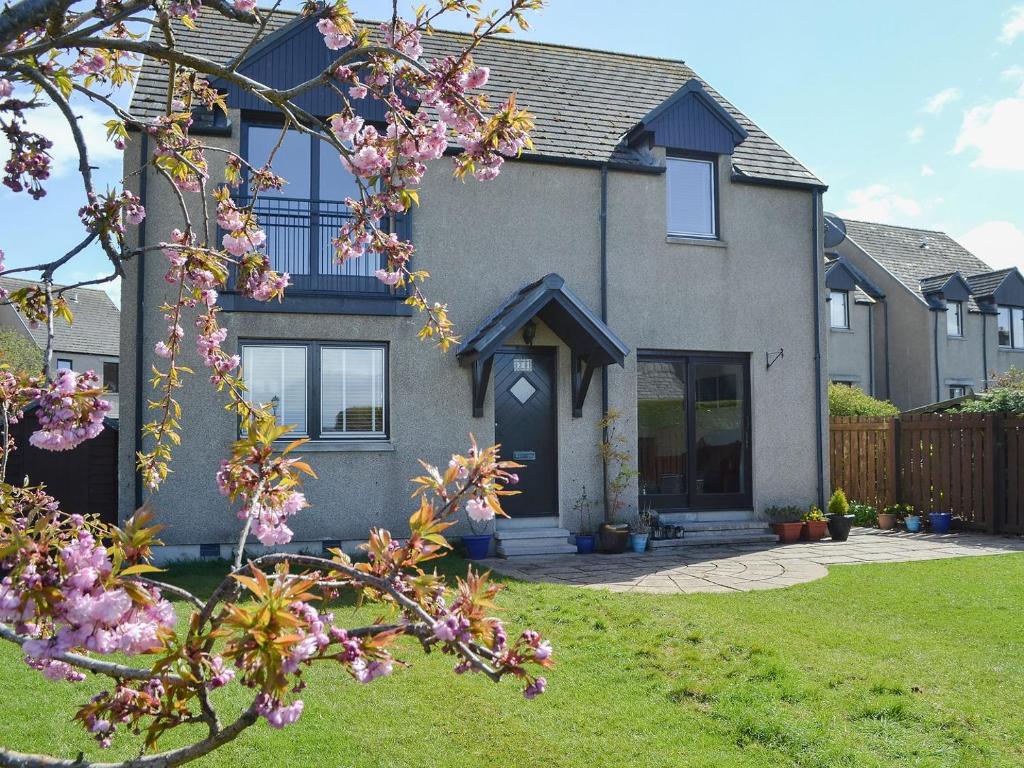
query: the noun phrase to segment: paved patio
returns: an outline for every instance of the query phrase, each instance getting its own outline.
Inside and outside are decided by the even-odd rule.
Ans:
[[[486,560],[482,563],[495,572],[525,581],[558,583],[619,592],[678,593],[750,591],[786,587],[823,578],[830,564],[847,564],[915,561],[1024,552],[1024,539],[966,533],[939,535],[860,529],[855,529],[846,543],[824,541],[771,546],[751,545],[693,546],[649,551],[643,554],[603,555],[565,555]]]

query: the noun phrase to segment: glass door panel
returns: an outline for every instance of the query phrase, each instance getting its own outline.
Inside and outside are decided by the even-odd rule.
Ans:
[[[691,365],[694,384],[694,491],[692,501],[694,506],[717,506],[741,500],[748,486],[746,365],[739,362],[701,362],[697,360]]]
[[[685,506],[688,490],[689,465],[687,447],[687,379],[685,362],[640,361],[638,373],[638,423],[639,491],[645,502],[660,506]]]

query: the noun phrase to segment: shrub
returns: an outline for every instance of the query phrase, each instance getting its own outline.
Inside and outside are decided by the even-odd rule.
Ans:
[[[0,365],[8,366],[12,372],[36,375],[42,371],[43,365],[43,356],[42,352],[35,343],[17,331],[3,328],[0,332]]]
[[[830,416],[868,416],[883,417],[894,416],[900,411],[888,401],[875,399],[859,388],[831,383],[830,382],[828,392]]]
[[[854,524],[860,527],[875,527],[877,524],[878,516],[877,509],[873,506],[869,504],[859,503],[854,502],[849,505],[849,510],[854,516]]]
[[[887,505],[883,510],[884,513],[894,515],[898,521],[902,521],[906,516],[915,514],[913,505],[907,504],[898,504]]]
[[[849,513],[850,506],[847,500],[845,493],[842,488],[837,488],[830,498],[827,509],[829,515],[845,515]]]
[[[984,413],[991,412],[1015,414],[1024,414],[1024,370],[1011,365],[1009,370],[994,377],[993,382],[993,388],[959,405],[953,412],[966,413]]]
[[[803,514],[802,519],[806,522],[817,522],[825,520],[825,514],[816,506],[812,505],[808,511]]]
[[[772,506],[765,508],[764,513],[772,523],[778,523],[797,522],[801,520],[803,515],[803,508],[796,505],[785,505],[781,506]]]

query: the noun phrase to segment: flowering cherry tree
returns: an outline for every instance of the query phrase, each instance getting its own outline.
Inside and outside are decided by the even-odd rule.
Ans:
[[[406,536],[372,529],[363,559],[276,554],[244,559],[250,536],[269,546],[291,541],[290,520],[308,506],[301,483],[314,472],[298,455],[301,439],[279,452],[273,445],[287,432],[267,407],[247,398],[237,356],[225,350],[217,297],[228,286],[257,301],[282,300],[290,279],[272,269],[265,232],[253,210],[259,194],[287,183],[273,171],[275,149],[262,167],[189,133],[196,109],[226,110],[225,98],[210,81],[232,83],[281,113],[284,132],[296,129],[323,143],[355,178],[360,194],[345,201],[353,214],[332,240],[338,262],[375,256],[381,283],[407,288],[408,302],[423,314],[422,336],[446,351],[456,338],[444,304],[425,298],[426,273],[413,268],[413,244],[395,235],[394,219],[418,203],[417,189],[429,162],[450,154],[457,178],[494,179],[504,160],[530,147],[531,120],[511,96],[494,106],[478,91],[490,75],[472,56],[482,41],[528,26],[524,15],[542,0],[511,0],[491,11],[470,0],[439,0],[375,26],[356,23],[345,1],[305,5],[334,61],[309,81],[278,89],[239,73],[244,52],[226,64],[190,52],[175,44],[179,25],[201,30],[211,16],[221,15],[251,29],[246,52],[259,42],[278,7],[257,9],[254,0],[17,0],[0,13],[0,125],[9,149],[2,182],[13,191],[41,199],[50,173],[52,139],[30,128],[32,110],[51,105],[65,118],[77,151],[83,194],[80,243],[57,259],[6,270],[0,250],[0,274],[39,271],[41,282],[0,296],[48,333],[43,370],[33,376],[0,369],[0,638],[21,646],[27,664],[54,681],[78,682],[93,674],[109,678],[107,689],[81,704],[75,719],[105,747],[126,732],[142,735],[142,754],[122,765],[174,767],[220,748],[261,719],[279,729],[301,718],[304,671],[314,664],[338,664],[360,685],[392,673],[399,637],[452,656],[455,672],[518,678],[528,699],[543,692],[552,647],[530,629],[512,636],[492,613],[498,587],[472,569],[452,586],[423,566],[450,549],[444,533],[463,512],[478,522],[499,514],[517,465],[501,460],[495,447],[471,446],[440,468],[424,463]],[[42,488],[7,484],[2,475],[13,444],[9,425],[23,418],[38,420],[30,443],[46,450],[69,450],[100,433],[108,406],[95,373],[51,372],[54,319],[74,320],[64,294],[72,288],[120,277],[128,260],[163,259],[172,297],[161,309],[168,331],[155,347],[154,388],[137,468],[151,493],[166,477],[180,430],[179,388],[192,371],[180,362],[189,323],[210,381],[238,416],[244,434],[214,473],[224,497],[238,510],[239,534],[231,572],[207,599],[155,580],[150,560],[161,526],[146,506],[119,527],[105,525],[93,516],[67,515]],[[181,224],[154,246],[131,247],[127,233],[147,216],[139,198],[124,186],[98,191],[74,104],[87,99],[109,111],[108,139],[122,149],[131,131],[148,135],[153,149],[145,170],[163,177],[175,192]],[[113,91],[134,81],[143,55],[170,66],[164,110],[157,118],[139,119],[114,101]],[[440,17],[453,12],[474,20],[463,51],[426,62],[420,43]],[[110,277],[66,286],[55,284],[54,273],[96,243],[111,261]],[[345,626],[330,613],[330,602],[345,590],[386,607],[388,616],[366,626]],[[296,98],[316,87],[335,92],[339,111],[324,120],[298,107]],[[249,706],[225,720],[209,694],[228,685],[250,689]],[[85,761],[11,752],[0,746],[0,766],[90,765]],[[185,746],[161,751],[160,740],[167,731],[199,724],[204,735]],[[351,103],[358,98],[379,100],[387,113],[382,125],[367,124]],[[213,180],[208,157],[221,152],[225,176]],[[192,609],[183,623],[169,599]]]

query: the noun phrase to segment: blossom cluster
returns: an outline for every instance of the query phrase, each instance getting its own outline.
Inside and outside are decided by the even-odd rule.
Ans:
[[[42,389],[39,396],[37,416],[40,426],[29,438],[30,444],[38,448],[55,451],[71,450],[86,440],[96,437],[104,429],[103,420],[111,406],[107,401],[101,399],[102,389],[98,378],[92,370],[78,375],[73,371],[65,369],[57,372],[57,376]]]

